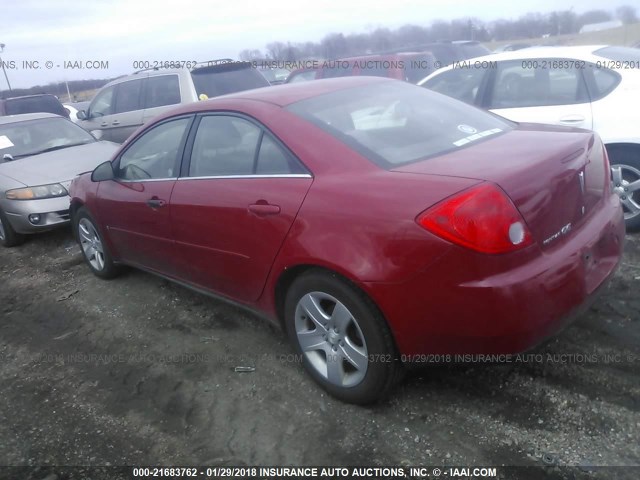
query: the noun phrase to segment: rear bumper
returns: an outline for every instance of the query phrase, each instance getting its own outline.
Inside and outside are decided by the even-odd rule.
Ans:
[[[455,247],[411,280],[401,284],[367,283],[365,288],[380,307],[388,320],[403,358],[415,355],[434,353],[500,354],[517,353],[527,350],[559,331],[583,312],[615,271],[622,256],[625,230],[620,203],[617,197],[611,195],[600,208],[567,240],[542,252],[537,246],[515,254],[500,256],[486,256]]]
[[[46,231],[69,223],[69,204],[70,200],[69,196],[55,198],[24,201],[7,201],[3,206],[7,218],[12,227],[17,233],[26,234],[36,233]],[[33,214],[40,214],[40,221],[36,224],[32,223],[28,217]]]

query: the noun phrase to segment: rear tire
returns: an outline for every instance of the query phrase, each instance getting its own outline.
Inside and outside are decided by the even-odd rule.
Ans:
[[[0,245],[8,248],[17,246],[23,243],[25,239],[25,236],[16,232],[11,225],[8,220],[4,212],[0,211]]]
[[[620,198],[622,203],[625,217],[625,223],[627,231],[636,231],[640,230],[640,190],[633,191],[624,189],[634,182],[640,180],[640,147],[635,148],[629,147],[620,147],[612,146],[607,149],[610,161],[612,167],[616,166],[620,167],[621,173],[620,177],[614,172],[612,172],[613,185],[614,189]]]
[[[297,352],[302,355],[304,367],[316,382],[333,396],[345,402],[363,405],[378,401],[388,395],[401,376],[402,368],[390,330],[380,311],[364,293],[348,281],[333,273],[318,269],[309,271],[294,281],[287,293],[285,303],[285,324],[288,335]]]
[[[104,279],[112,279],[120,273],[120,269],[114,262],[94,219],[90,215],[86,208],[82,207],[74,214],[74,232],[76,232],[77,240],[80,245],[83,256],[91,271],[97,276]]]

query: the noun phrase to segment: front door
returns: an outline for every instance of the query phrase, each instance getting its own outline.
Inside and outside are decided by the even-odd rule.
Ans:
[[[99,201],[99,214],[111,240],[117,257],[123,261],[168,275],[174,275],[174,241],[172,233],[170,199],[176,180],[184,140],[191,120],[189,116],[164,122],[150,129],[129,146],[115,163],[116,180],[101,183],[98,191]]]

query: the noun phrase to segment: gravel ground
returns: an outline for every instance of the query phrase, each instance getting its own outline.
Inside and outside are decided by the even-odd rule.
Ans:
[[[116,280],[104,281],[93,276],[84,264],[69,231],[63,230],[30,239],[23,247],[0,250],[0,390],[0,465],[28,466],[34,469],[28,478],[43,478],[47,470],[34,470],[37,465],[520,465],[639,466],[640,456],[640,298],[635,291],[640,282],[640,235],[628,235],[624,260],[613,281],[589,311],[563,333],[515,362],[503,364],[472,363],[426,367],[410,374],[386,402],[367,408],[343,404],[323,394],[296,363],[283,333],[253,315],[142,272],[130,270]],[[619,469],[615,478],[637,478],[640,470]],[[255,367],[255,372],[235,372],[237,366]],[[613,478],[608,471],[588,478]]]

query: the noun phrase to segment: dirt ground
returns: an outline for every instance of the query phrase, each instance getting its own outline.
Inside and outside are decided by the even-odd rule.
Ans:
[[[35,237],[19,248],[0,250],[0,465],[292,465],[578,465],[586,471],[592,466],[639,466],[640,458],[640,235],[628,235],[624,260],[611,285],[587,313],[557,337],[533,351],[526,359],[506,364],[474,363],[426,367],[410,374],[387,402],[368,408],[345,405],[325,395],[294,360],[284,334],[253,315],[133,269],[111,282],[95,278],[84,264],[69,231],[63,230]],[[639,470],[619,469],[614,478],[639,478]],[[237,366],[256,367],[253,372],[235,372]],[[609,470],[588,478],[613,478]]]

